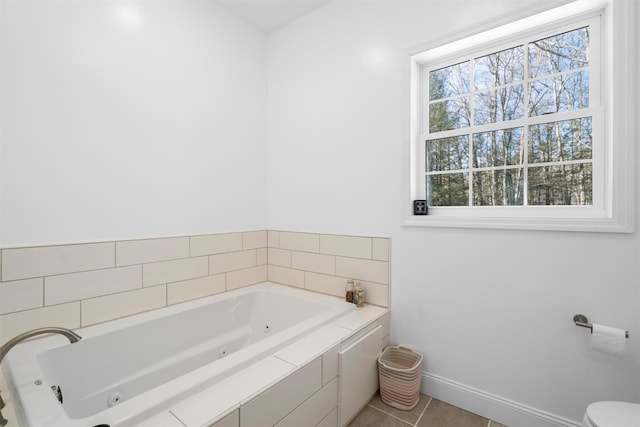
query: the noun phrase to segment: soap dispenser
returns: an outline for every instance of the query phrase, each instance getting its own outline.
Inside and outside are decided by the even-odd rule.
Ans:
[[[351,278],[347,281],[345,297],[346,302],[350,302],[353,303],[354,301],[354,282]]]
[[[365,293],[364,288],[360,287],[360,283],[357,283],[354,289],[353,295],[353,301],[356,305],[358,307],[363,307],[365,302]]]

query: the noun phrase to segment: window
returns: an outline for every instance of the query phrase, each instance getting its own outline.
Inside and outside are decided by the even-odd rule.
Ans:
[[[425,67],[423,71],[423,87],[428,94],[424,109],[426,198],[429,206],[540,206],[593,205],[593,126],[601,127],[601,115],[596,113],[599,103],[597,73],[592,72],[592,64],[598,56],[597,46],[598,20],[542,38],[535,36],[517,44],[513,43],[498,51],[454,59],[451,65]]]
[[[412,82],[412,199],[426,199],[429,209],[428,217],[410,217],[404,224],[416,225],[549,229],[593,231],[630,231],[628,212],[631,207],[614,200],[614,182],[632,176],[623,164],[624,141],[618,141],[620,148],[614,146],[605,111],[611,88],[605,77],[608,66],[604,26],[606,13],[600,0],[598,10],[576,13],[565,7],[482,33],[414,55]],[[563,17],[550,19],[552,13]]]

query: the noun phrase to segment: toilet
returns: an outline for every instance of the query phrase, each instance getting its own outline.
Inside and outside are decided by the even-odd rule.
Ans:
[[[640,404],[623,402],[607,401],[593,403],[588,406],[582,422],[581,427],[640,427]]]

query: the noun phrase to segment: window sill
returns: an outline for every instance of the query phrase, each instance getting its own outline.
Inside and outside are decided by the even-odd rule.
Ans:
[[[424,227],[447,228],[527,230],[548,231],[623,233],[631,233],[635,230],[631,221],[624,221],[620,219],[605,218],[535,218],[513,217],[461,217],[437,215],[415,216],[411,215],[406,217],[403,223],[403,227]]]

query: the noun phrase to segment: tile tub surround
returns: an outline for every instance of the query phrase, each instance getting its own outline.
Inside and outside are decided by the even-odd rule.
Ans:
[[[300,420],[322,426],[337,426],[338,401],[336,380],[339,373],[338,352],[353,336],[373,325],[381,325],[383,329],[383,346],[387,345],[389,337],[389,310],[374,306],[367,306],[351,313],[291,344],[273,355],[201,392],[176,404],[167,410],[140,424],[139,427],[154,427],[160,425],[169,427],[228,426],[264,426],[292,427],[301,425]]]
[[[390,260],[390,238],[351,236],[269,230],[268,235],[268,280],[274,282],[298,287],[339,297],[344,297],[346,282],[350,278],[359,281],[365,290],[365,300],[369,303],[389,308]]]
[[[313,332],[239,372],[193,395],[175,403],[148,419],[134,422],[138,427],[194,427],[207,426],[218,427],[259,426],[274,425],[279,427],[298,426],[313,420],[314,425],[336,427],[338,422],[338,380],[339,370],[338,355],[342,348],[351,344],[356,336],[379,325],[382,329],[382,339],[381,348],[389,344],[390,322],[390,312],[384,308],[369,305],[356,310]],[[2,412],[12,425],[18,425],[11,395],[5,393],[3,397],[8,405]],[[0,372],[0,390],[7,390],[4,376]]]
[[[267,276],[267,230],[218,234],[49,246],[1,249],[0,311],[0,343],[22,332],[44,326],[58,326],[74,329],[206,296],[265,281]]]
[[[259,230],[205,235],[4,249],[0,250],[0,344],[26,330],[53,325],[74,329],[194,299],[200,298],[267,280],[340,297],[344,295],[346,280],[352,278],[361,281],[367,293],[367,302],[389,308],[389,239],[385,238]]]

